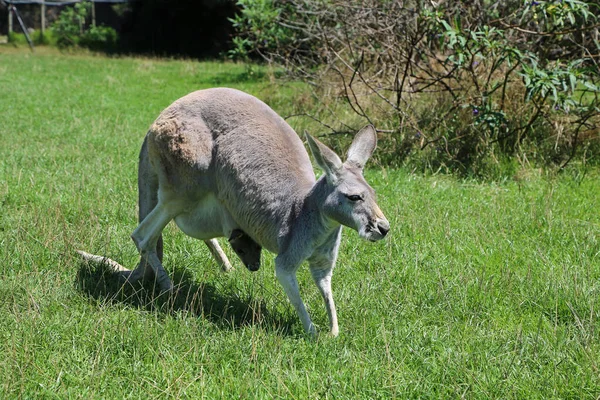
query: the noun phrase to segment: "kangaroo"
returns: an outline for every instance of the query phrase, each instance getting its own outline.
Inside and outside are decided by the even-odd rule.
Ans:
[[[391,227],[376,202],[376,194],[363,177],[363,168],[376,146],[377,136],[373,126],[368,125],[356,134],[344,163],[332,150],[305,132],[307,142],[316,162],[324,172],[322,178],[316,179],[309,156],[298,135],[284,120],[262,101],[241,91],[225,88],[215,88],[194,92],[176,101],[163,111],[149,129],[140,151],[138,177],[139,199],[139,225],[131,235],[142,257],[136,269],[131,271],[110,260],[80,252],[85,259],[107,262],[122,273],[123,277],[133,282],[143,278],[154,278],[163,290],[172,290],[172,283],[162,264],[162,231],[171,220],[187,235],[204,241],[225,272],[232,267],[215,238],[228,237],[234,249],[250,249],[250,258],[242,261],[253,268],[260,266],[260,248],[264,248],[277,255],[275,259],[275,275],[297,313],[307,334],[315,336],[316,330],[300,296],[296,272],[303,261],[308,261],[310,272],[323,298],[328,315],[330,335],[337,336],[339,332],[336,310],[331,289],[331,280],[341,238],[341,227],[346,226],[357,231],[360,237],[372,241],[383,239]]]

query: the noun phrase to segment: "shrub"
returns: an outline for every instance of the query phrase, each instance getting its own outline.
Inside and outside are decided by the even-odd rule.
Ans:
[[[79,38],[79,45],[93,50],[115,50],[117,43],[117,32],[112,28],[104,26],[92,26]]]
[[[35,30],[31,36],[33,41],[35,45],[49,45],[53,46],[57,45],[57,41],[52,29],[46,29],[43,35],[41,30]]]
[[[93,26],[88,23],[91,16],[91,4],[88,2],[80,2],[71,7],[66,7],[60,14],[57,20],[52,24],[51,29],[56,40],[56,44],[61,48],[76,47],[85,47],[94,50],[111,50],[115,48],[117,41],[117,33],[113,28],[102,26]]]
[[[13,44],[16,45],[27,45],[27,40],[25,34],[16,32],[12,32],[8,33],[8,42]]]
[[[573,0],[556,1],[456,2],[424,2],[413,0],[391,2],[378,0],[324,1],[277,1],[241,0],[242,10],[235,21],[240,33],[234,54],[249,54],[253,51],[269,60],[286,66],[290,74],[313,84],[316,100],[328,99],[339,108],[336,101],[330,99],[337,93],[361,121],[350,124],[374,123],[379,129],[384,151],[378,151],[380,161],[390,164],[407,164],[428,169],[458,171],[465,174],[486,175],[491,166],[510,165],[512,158],[525,165],[535,163],[562,168],[575,159],[585,163],[600,153],[599,136],[600,112],[598,68],[594,58],[599,53],[597,4]],[[323,124],[338,132],[347,130],[346,121],[331,121],[333,115],[340,115],[338,109],[327,110],[327,102],[321,104],[323,109],[316,117],[325,119]]]
[[[295,43],[298,39],[294,33],[294,31],[287,26],[280,24],[281,16],[284,12],[285,4],[276,5],[273,0],[240,0],[236,3],[240,11],[230,20],[234,28],[246,34],[233,37],[232,42],[232,47],[229,52],[230,58],[247,60],[253,56],[260,55],[264,56],[274,51],[287,49]]]

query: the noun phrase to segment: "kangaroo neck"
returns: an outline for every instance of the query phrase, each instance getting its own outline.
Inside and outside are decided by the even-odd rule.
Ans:
[[[326,179],[325,175],[322,175],[317,181],[306,195],[304,199],[303,206],[304,210],[309,214],[313,223],[316,223],[323,232],[331,233],[341,225],[338,222],[330,218],[326,215],[325,206],[327,202],[327,199],[331,191],[331,189]]]
[[[305,193],[298,193],[298,196],[292,201],[288,216],[280,228],[279,233],[277,254],[289,253],[292,243],[302,243],[303,245],[293,251],[296,257],[303,259],[307,258],[310,254],[304,254],[305,251],[311,251],[320,246],[341,224],[327,217],[324,211],[324,205],[330,190],[324,177],[322,177]]]

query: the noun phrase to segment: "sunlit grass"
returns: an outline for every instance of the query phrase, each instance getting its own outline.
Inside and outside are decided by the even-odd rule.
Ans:
[[[303,97],[302,87],[292,83],[282,89],[270,81],[270,71],[241,64],[100,57],[92,55],[62,55],[52,51],[25,52],[0,48],[0,272],[0,397],[5,398],[371,398],[597,398],[600,393],[599,367],[600,185],[596,171],[581,180],[533,177],[518,182],[478,183],[441,176],[424,177],[397,170],[373,169],[366,173],[392,226],[389,239],[375,244],[360,241],[356,233],[346,229],[333,284],[342,333],[336,340],[322,336],[315,342],[308,340],[274,276],[272,255],[266,255],[261,270],[251,274],[229,253],[237,268],[232,274],[222,274],[203,245],[170,226],[165,230],[166,266],[181,285],[176,299],[155,298],[150,286],[123,289],[102,267],[83,265],[73,254],[77,248],[111,257],[131,267],[137,262],[136,249],[128,237],[136,225],[136,188],[137,152],[147,128],[165,106],[190,91],[209,86],[234,86],[265,99],[281,114],[296,114],[300,106],[315,107]],[[321,299],[305,268],[299,274],[302,295],[319,329],[325,332],[328,320]],[[306,123],[289,120],[300,132]]]

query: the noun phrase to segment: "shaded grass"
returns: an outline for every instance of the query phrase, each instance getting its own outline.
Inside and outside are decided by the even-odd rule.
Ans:
[[[110,304],[119,307],[131,307],[151,312],[156,312],[166,315],[175,316],[180,313],[195,317],[205,318],[223,329],[235,329],[253,324],[262,324],[266,329],[274,328],[284,333],[293,324],[292,320],[283,321],[280,316],[271,314],[265,304],[249,295],[245,298],[241,298],[239,290],[221,285],[217,287],[213,283],[195,282],[191,276],[180,269],[175,269],[171,275],[174,285],[173,295],[161,292],[159,287],[152,282],[142,282],[134,284],[123,284],[118,275],[103,265],[96,265],[83,262],[76,276],[76,288],[98,304]]]
[[[76,248],[108,256],[132,267],[138,259],[129,235],[136,225],[136,156],[145,131],[157,114],[173,100],[193,90],[214,85],[232,85],[267,99],[280,114],[293,113],[301,106],[308,106],[300,86],[275,87],[266,71],[257,76],[245,65],[69,55],[39,50],[36,55],[0,48],[0,272],[0,397],[83,398],[275,398],[597,398],[600,393],[599,370],[600,209],[598,172],[581,179],[532,177],[518,182],[479,183],[440,176],[416,176],[400,170],[373,169],[366,173],[392,226],[390,239],[376,244],[361,242],[355,232],[346,229],[333,284],[340,320],[341,337],[332,340],[322,335],[316,343],[305,339],[299,322],[274,277],[273,256],[266,256],[260,271],[251,274],[227,251],[237,268],[232,274],[222,274],[203,245],[168,226],[165,233],[166,266],[181,289],[173,300],[157,296],[152,285],[124,287],[100,266],[82,264],[73,253]],[[302,295],[320,331],[326,330],[327,317],[320,297],[305,267],[299,274]]]

